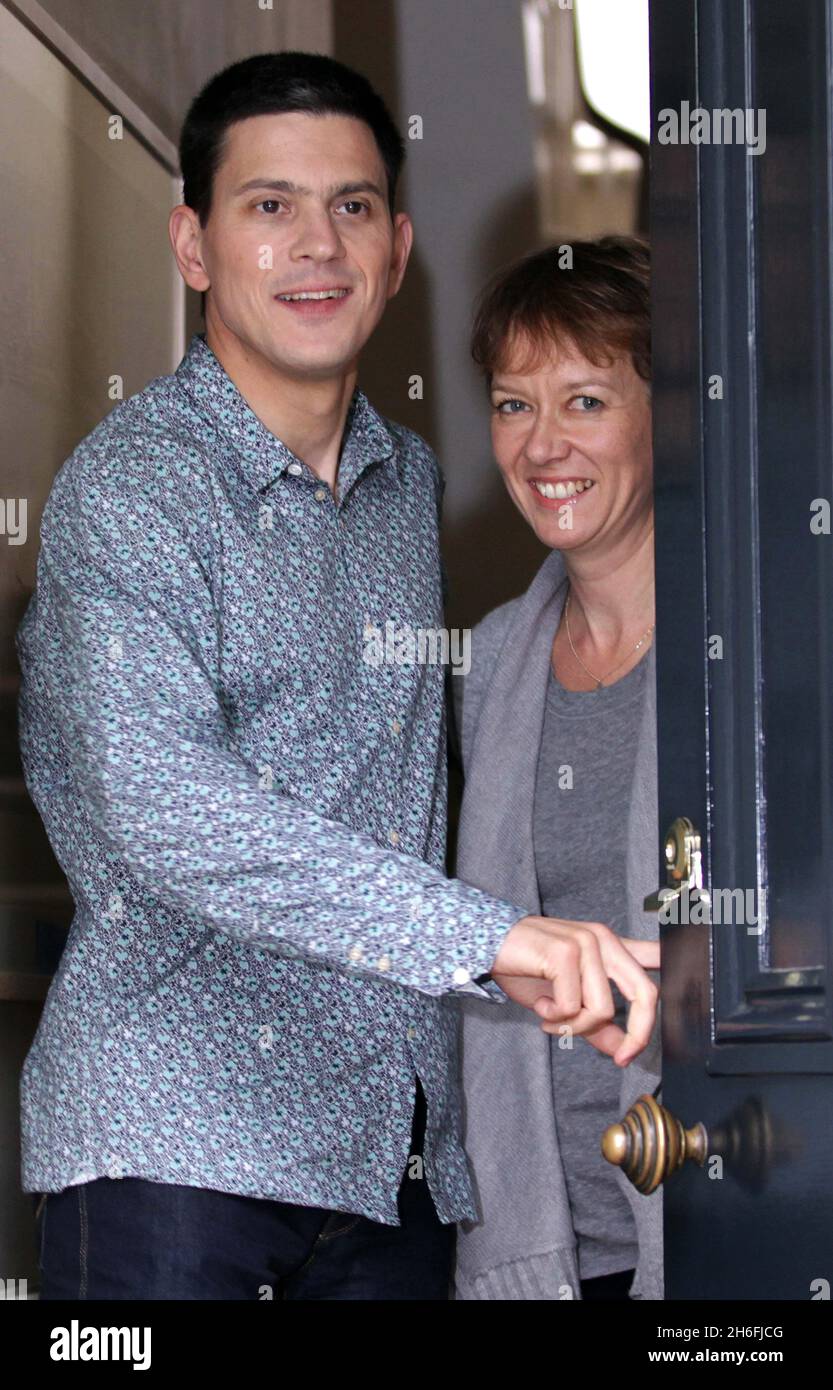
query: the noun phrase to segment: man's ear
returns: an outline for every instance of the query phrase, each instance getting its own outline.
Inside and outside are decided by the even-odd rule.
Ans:
[[[205,291],[210,288],[210,280],[202,258],[202,229],[196,212],[185,204],[179,204],[171,211],[168,227],[169,237],[176,262],[183,279],[188,286],[197,291]]]
[[[413,225],[409,217],[405,212],[397,213],[394,219],[394,246],[388,278],[387,298],[391,298],[397,293],[401,285],[413,243],[414,235]]]

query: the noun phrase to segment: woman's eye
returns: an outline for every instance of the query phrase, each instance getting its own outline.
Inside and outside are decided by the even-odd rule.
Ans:
[[[508,398],[496,403],[494,408],[498,414],[509,415],[520,412],[513,409],[506,409],[503,407],[520,407],[520,409],[525,409],[525,403],[515,398]]]
[[[579,408],[582,413],[595,413],[594,407],[603,405],[602,401],[597,398],[587,395],[581,395],[573,398],[581,403]],[[587,403],[590,403],[589,409]]]

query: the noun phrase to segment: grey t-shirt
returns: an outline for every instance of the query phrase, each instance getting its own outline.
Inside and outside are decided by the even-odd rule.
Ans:
[[[626,885],[627,826],[638,735],[643,712],[646,664],[643,657],[622,679],[597,691],[567,691],[550,671],[535,794],[533,840],[542,911],[546,916],[603,922],[620,934],[627,934]],[[600,1143],[604,1128],[619,1119],[620,1068],[579,1036],[569,1049],[557,1033],[551,1039],[552,1086],[555,1118],[577,1246],[581,1279],[635,1267],[639,1251],[632,1211],[618,1184],[616,1170],[601,1156]],[[626,1002],[611,981],[620,1027],[626,1014]],[[650,857],[656,850],[652,843],[644,848]]]

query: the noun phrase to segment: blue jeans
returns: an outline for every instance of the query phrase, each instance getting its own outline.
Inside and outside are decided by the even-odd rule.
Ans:
[[[440,1223],[425,1178],[410,1178],[404,1173],[397,1198],[401,1226],[384,1225],[360,1215],[130,1177],[102,1178],[34,1198],[37,1215],[42,1300],[106,1299],[199,1300],[319,1299],[324,1300],[448,1300],[450,1291],[456,1225]],[[425,1098],[418,1080],[410,1154],[422,1154],[425,1120]]]

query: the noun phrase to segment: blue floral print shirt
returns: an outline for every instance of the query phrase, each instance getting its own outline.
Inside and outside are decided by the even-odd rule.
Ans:
[[[359,1213],[398,1225],[397,1193],[409,1150],[416,1073],[427,1095],[425,1176],[442,1222],[476,1217],[468,1165],[461,1145],[456,992],[506,999],[494,981],[478,984],[522,910],[444,875],[447,794],[445,668],[438,662],[368,659],[370,632],[437,629],[443,624],[443,582],[438,531],[443,481],[435,455],[419,435],[380,416],[357,388],[347,414],[335,496],[258,418],[198,333],[178,368],[119,405],[86,437],[58,472],[43,514],[36,587],[16,637],[21,668],[20,735],[25,778],[73,894],[76,915],[22,1074],[23,1189],[51,1192],[101,1176],[134,1176]]]

